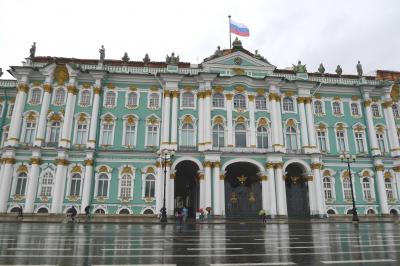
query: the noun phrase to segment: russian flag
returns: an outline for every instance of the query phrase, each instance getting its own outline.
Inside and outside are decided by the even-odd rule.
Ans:
[[[243,37],[248,37],[249,35],[249,29],[246,25],[232,21],[231,19],[230,22],[230,32]]]

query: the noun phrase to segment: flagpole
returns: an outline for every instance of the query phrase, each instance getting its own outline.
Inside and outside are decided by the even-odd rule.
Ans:
[[[230,28],[231,20],[231,15],[228,15],[229,23],[229,45],[231,50],[232,41],[231,43],[231,32]]]

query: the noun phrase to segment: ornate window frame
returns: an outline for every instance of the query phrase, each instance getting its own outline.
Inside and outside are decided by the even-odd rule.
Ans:
[[[124,164],[126,165],[121,165],[118,169],[118,200],[122,202],[128,202],[134,199],[134,184],[136,172],[136,168],[132,165],[128,165]],[[130,179],[130,196],[128,197],[122,197],[121,193],[123,178],[126,174]]]
[[[103,202],[104,201],[110,197],[110,190],[112,178],[112,168],[106,165],[100,165],[96,167],[95,178],[94,197],[97,201]],[[107,190],[107,195],[105,196],[98,196],[98,187],[99,177],[104,174],[107,178],[108,183]]]
[[[265,117],[261,117],[257,120],[255,128],[256,132],[256,144],[257,148],[261,148],[258,145],[258,128],[261,127],[265,127],[267,131],[267,147],[263,149],[267,149],[272,147],[272,133],[270,125],[270,121]]]
[[[226,98],[224,94],[225,93],[220,92],[216,92],[212,94],[211,99],[211,108],[214,109],[220,109],[224,110],[226,107]],[[214,99],[215,95],[217,95],[222,96],[223,104],[222,106],[214,106]]]
[[[375,188],[374,179],[374,172],[369,169],[364,169],[358,173],[361,189],[363,200],[367,202],[375,202],[376,200]],[[365,196],[364,179],[367,179],[369,183],[369,188],[371,196],[371,199],[367,199]]]
[[[29,90],[28,101],[29,104],[34,106],[36,105],[40,105],[42,101],[43,95],[43,88],[42,88],[39,86],[35,86]],[[38,101],[33,101],[33,96],[34,91],[38,91],[39,89],[40,93]]]
[[[162,99],[161,94],[159,90],[155,91],[150,90],[148,93],[147,98],[147,108],[151,110],[156,110],[160,109],[160,108],[162,104]],[[152,95],[157,95],[158,97],[158,105],[156,106],[150,106],[151,100]]]
[[[4,145],[6,142],[8,137],[10,126],[10,124],[6,124],[8,125],[4,125],[3,128],[1,139],[1,147],[4,147]]]
[[[39,114],[37,111],[33,110],[27,110],[23,115],[23,122],[22,126],[20,139],[20,143],[22,143],[25,145],[29,145],[29,146],[33,145],[33,144],[36,139],[38,126],[39,120]],[[27,127],[27,123],[35,123],[34,134],[33,138],[31,143],[26,143],[25,140]]]
[[[352,127],[353,131],[353,136],[355,143],[356,153],[361,154],[368,154],[368,148],[366,138],[366,126],[360,123],[357,123]],[[362,133],[362,139],[364,150],[365,151],[360,151],[357,142],[356,133]]]
[[[237,148],[246,148],[250,146],[250,138],[248,122],[245,117],[239,116],[238,116],[233,124],[232,130],[233,132],[233,139],[234,147]],[[240,125],[243,125],[245,129],[245,138],[246,144],[244,147],[240,147],[236,146],[236,127]]]
[[[76,113],[74,116],[74,133],[73,144],[75,145],[82,146],[86,146],[88,141],[90,125],[90,116],[88,113],[80,112],[81,113]],[[78,125],[80,125],[81,124],[85,124],[87,125],[86,130],[86,140],[82,142],[84,143],[79,144],[77,143],[78,129]]]
[[[184,90],[179,94],[180,96],[180,101],[179,99],[180,105],[180,110],[185,109],[191,109],[196,110],[197,106],[197,93],[194,91],[188,90]],[[184,103],[184,95],[186,94],[191,94],[193,98],[193,106],[187,106],[183,105]]]
[[[78,102],[80,107],[90,107],[92,105],[93,95],[92,90],[87,88],[82,88],[79,92],[79,97]],[[82,102],[83,98],[83,96],[82,96],[84,92],[88,92],[89,94],[89,102],[86,104]]]
[[[359,118],[363,117],[362,116],[362,111],[360,101],[353,101],[353,100],[349,102],[350,113],[352,117]],[[356,105],[358,112],[358,114],[354,114],[353,110],[352,105]]]
[[[157,169],[153,166],[147,166],[143,168],[142,175],[142,181],[141,198],[147,202],[151,202],[155,200],[156,198],[156,191],[158,179],[157,178]],[[151,175],[154,176],[154,197],[146,197],[146,185],[147,177]]]
[[[211,126],[212,142],[212,147],[217,149],[222,148],[226,146],[227,134],[226,126],[225,124],[226,122],[223,116],[219,115],[215,115],[212,120],[213,122]],[[214,127],[218,125],[221,126],[223,129],[224,145],[222,146],[215,146],[214,143]],[[219,130],[218,132],[220,132]],[[218,141],[219,143],[219,140]]]
[[[197,145],[197,131],[196,118],[191,115],[185,114],[178,120],[180,120],[179,131],[179,146],[184,147],[196,147]],[[186,125],[190,125],[192,126],[193,138],[193,145],[189,145],[183,146],[183,133],[182,135],[183,127]]]
[[[325,102],[321,99],[313,99],[312,104],[313,114],[316,116],[324,116],[326,115],[325,108]],[[321,104],[321,111],[322,111],[321,113],[317,113],[315,109],[315,105],[317,101],[318,102]]]
[[[390,149],[389,150],[389,146],[387,134],[387,129],[385,125],[381,124],[376,124],[375,126],[375,130],[374,134],[376,135],[378,134],[382,134],[383,137],[384,151],[381,151],[381,153],[388,153]],[[378,147],[380,150],[379,141],[377,137]]]
[[[59,143],[61,139],[63,123],[63,118],[64,120],[63,114],[60,112],[54,113],[56,112],[51,112],[47,115],[46,134],[45,139],[45,143],[50,143],[50,140],[52,128],[53,123],[58,122],[60,123],[60,127],[59,136],[57,143]]]
[[[382,112],[381,105],[377,102],[373,102],[370,107],[371,111],[371,112],[373,119],[378,119],[382,118]],[[374,112],[374,107],[375,109],[376,112]]]
[[[396,184],[395,175],[392,171],[388,171],[388,170],[384,172],[384,177],[385,193],[387,197],[388,204],[394,204],[399,198],[398,192],[396,189]],[[388,193],[387,184],[389,182],[391,186],[392,198],[388,197]]]
[[[255,110],[258,111],[268,111],[268,102],[267,97],[264,96],[266,95],[256,95],[254,100],[255,104]],[[258,99],[262,98],[261,97],[264,99],[265,108],[258,108],[257,105]]]
[[[44,164],[39,168],[41,168],[41,172],[40,172],[37,192],[36,197],[40,198],[42,202],[48,202],[52,197],[54,192],[55,174],[56,167],[52,164]],[[44,195],[41,194],[42,187],[44,186],[43,183],[44,175],[45,177],[46,173],[48,173],[52,175],[52,180],[50,196]]]
[[[111,109],[116,108],[116,107],[118,104],[118,90],[116,89],[108,89],[108,88],[104,90],[103,105],[104,108]],[[107,97],[109,93],[114,93],[115,97],[114,103],[112,104],[107,104]]]
[[[281,102],[281,110],[282,114],[289,113],[293,114],[297,113],[297,102],[295,97],[294,96],[290,96],[286,95],[288,96],[283,96]],[[293,108],[293,110],[285,110],[285,99],[290,100],[291,100]]]
[[[100,146],[105,147],[109,147],[114,145],[115,132],[117,117],[110,113],[105,113],[100,117],[101,121],[100,128],[100,134],[99,138],[100,140],[99,142]],[[103,143],[104,139],[104,125],[112,125],[111,131],[112,129],[111,136],[111,143],[107,144],[105,144]]]
[[[344,116],[343,103],[342,101],[337,99],[333,99],[331,102],[331,109],[332,115],[336,117],[340,117]],[[339,110],[340,108],[340,113],[335,113],[335,109],[334,104],[338,104]]]
[[[316,124],[315,127],[316,139],[318,147],[320,152],[325,153],[330,153],[330,148],[329,131],[329,127],[326,123],[322,122],[319,122],[319,124]],[[320,144],[319,141],[318,132],[324,132],[325,134],[325,139],[326,149],[325,151],[321,150]]]
[[[340,153],[347,152],[349,151],[349,147],[348,132],[348,127],[345,123],[339,122],[337,123],[336,123],[334,128],[336,145],[337,152],[340,154]],[[345,147],[344,151],[341,151],[339,147],[338,135],[336,134],[339,132],[343,132],[344,141]]]
[[[342,195],[344,203],[345,202],[351,202],[351,195],[349,199],[346,199],[345,194],[344,181],[345,179],[349,179],[348,175],[348,171],[346,170],[342,170],[340,174],[340,178],[342,190]],[[356,202],[357,195],[356,197],[355,180],[355,172],[351,171],[352,179],[352,183],[354,190],[354,199]],[[351,190],[349,186],[348,190],[350,190],[349,194],[351,192]]]
[[[336,180],[335,176],[336,172],[330,169],[325,169],[322,173],[322,184],[324,196],[324,199],[325,201],[330,203],[335,201],[336,199]],[[331,186],[330,190],[331,192],[332,198],[328,199],[325,196],[325,190],[324,179],[327,178],[328,178]]]
[[[248,98],[246,94],[244,93],[235,93],[232,98],[232,104],[233,110],[240,111],[238,110],[244,111],[248,109]],[[239,96],[243,97],[244,103],[244,108],[243,106],[237,107],[235,107],[235,97],[239,97]]]
[[[55,106],[62,106],[66,104],[67,96],[68,93],[66,88],[63,86],[58,86],[53,90],[52,97],[52,104]],[[63,90],[64,92],[63,101],[59,102],[57,100],[57,93],[59,90]]]
[[[302,145],[303,145],[300,140],[300,132],[299,123],[296,119],[292,118],[290,118],[285,121],[285,122],[283,130],[286,151],[291,151],[295,152],[301,150]],[[296,149],[288,149],[287,133],[287,129],[292,126],[295,130],[296,144]]]
[[[146,119],[145,138],[145,147],[158,147],[160,143],[160,120],[156,115],[152,114],[153,115],[149,115]],[[149,145],[148,140],[148,132],[149,134],[148,127],[151,126],[157,127],[157,133],[156,131],[157,136],[156,137],[156,141],[155,145]]]
[[[140,102],[140,91],[136,90],[132,90],[130,89],[126,91],[125,96],[125,108],[130,109],[135,109],[139,108]],[[135,94],[136,96],[136,103],[133,105],[129,105],[129,98],[130,94]]]
[[[84,179],[84,168],[82,164],[72,164],[74,165],[69,165],[68,174],[66,191],[65,198],[69,200],[70,201],[77,201],[81,199],[82,195]],[[79,174],[80,176],[80,180],[79,195],[70,195],[71,191],[71,189],[72,179],[75,174]]]
[[[135,115],[131,114],[128,114],[123,117],[123,130],[121,146],[128,149],[135,148],[137,145],[137,139],[139,122],[139,118]],[[126,138],[127,130],[126,130],[128,125],[133,125],[135,126],[135,130],[133,144],[134,145],[130,146],[126,145]]]
[[[14,168],[13,174],[13,178],[11,190],[10,197],[14,198],[14,200],[21,200],[25,199],[27,192],[29,179],[28,179],[30,171],[30,167],[28,164],[24,163],[17,163]],[[21,174],[25,174],[25,177],[21,179],[25,179],[25,183],[24,192],[23,194],[16,194],[16,192],[18,180]]]

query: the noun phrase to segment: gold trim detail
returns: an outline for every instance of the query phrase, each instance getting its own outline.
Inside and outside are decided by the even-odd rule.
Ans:
[[[250,102],[253,102],[255,98],[255,96],[253,95],[248,95],[248,98]]]
[[[376,165],[375,168],[376,171],[384,171],[384,165]]]
[[[57,65],[55,69],[54,76],[55,79],[58,85],[62,85],[66,82],[65,81],[69,79],[69,74],[67,69],[65,65]]]
[[[219,176],[219,180],[224,180],[225,179],[225,175],[224,174],[220,174]]]
[[[216,86],[214,89],[215,92],[218,93],[222,93],[224,90],[225,89],[221,86]]]
[[[67,166],[69,165],[69,161],[65,159],[56,159],[55,162],[56,165],[60,165]]]
[[[267,181],[268,180],[268,176],[264,175],[262,175],[261,177],[260,175],[260,180],[263,181]]]
[[[20,91],[27,93],[29,90],[29,86],[27,85],[28,84],[22,83],[18,85],[17,90]]]
[[[2,159],[3,161],[3,163],[8,164],[14,164],[16,163],[16,159],[15,158],[7,157]]]
[[[217,168],[219,168],[221,165],[220,161],[216,161],[212,163],[212,167]]]
[[[400,166],[396,166],[392,168],[394,172],[400,172]]]
[[[53,89],[51,85],[49,84],[43,84],[42,86],[44,91],[50,93],[51,93]]]
[[[31,158],[30,160],[30,164],[34,164],[41,165],[42,163],[42,159],[40,158]]]
[[[76,95],[78,92],[77,88],[75,87],[77,86],[71,85],[66,87],[68,88],[67,89],[68,93],[73,93],[71,94]]]
[[[386,101],[382,103],[382,105],[385,109],[386,108],[392,107],[393,103],[392,101]]]
[[[225,95],[227,100],[232,100],[233,96],[233,94],[227,94]]]
[[[131,167],[127,166],[125,166],[122,170],[122,174],[131,174],[132,176],[133,172],[133,171]]]
[[[307,181],[313,181],[313,176],[311,175],[307,175],[306,178]]]
[[[94,162],[92,159],[85,159],[84,162],[84,166],[93,166]]]
[[[369,107],[371,105],[372,101],[368,99],[369,100],[365,100],[363,103],[364,107]]]
[[[100,87],[95,87],[93,90],[94,94],[100,94],[102,90]]]
[[[212,162],[210,161],[204,161],[203,164],[204,167],[211,167],[212,166]]]
[[[319,169],[321,169],[322,165],[321,163],[311,163],[310,167],[311,167],[312,170]]]

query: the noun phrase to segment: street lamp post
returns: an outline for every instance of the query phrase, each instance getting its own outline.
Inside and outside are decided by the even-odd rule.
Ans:
[[[352,210],[352,214],[353,216],[352,221],[355,222],[359,222],[359,218],[357,212],[356,205],[355,207],[354,193],[351,173],[350,164],[355,162],[356,158],[356,156],[355,155],[351,155],[348,153],[344,154],[341,154],[340,157],[341,161],[347,163],[347,165],[350,183],[351,192],[353,209]]]
[[[171,161],[173,156],[174,156],[174,150],[162,149],[164,150],[159,150],[157,153],[159,157],[161,163],[164,167],[164,175],[163,194],[163,206],[161,210],[161,217],[160,221],[163,223],[166,223],[167,221],[166,199],[166,180],[167,168],[166,165],[168,164],[166,163]]]

